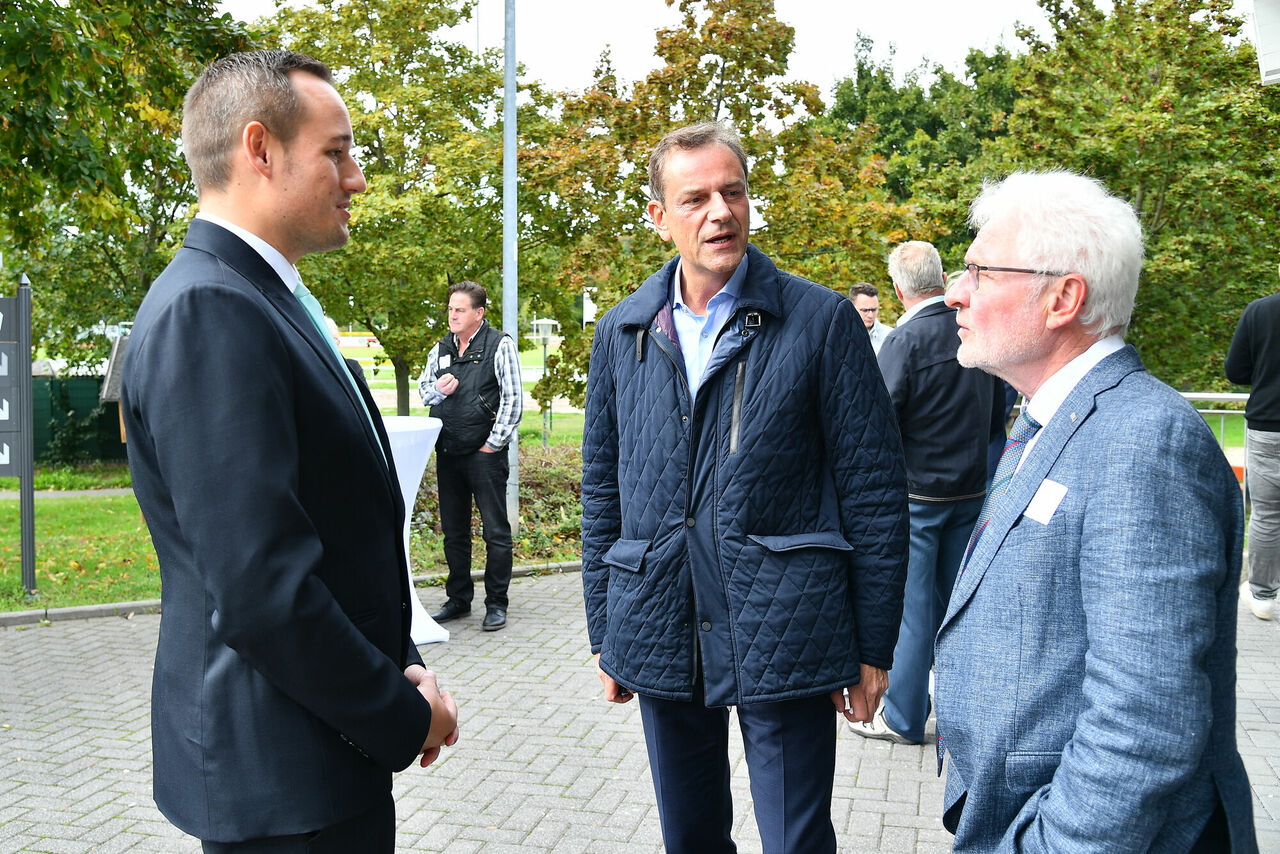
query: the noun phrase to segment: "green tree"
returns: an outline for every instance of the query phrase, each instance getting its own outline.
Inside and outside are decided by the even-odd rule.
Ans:
[[[968,236],[962,227],[964,205],[955,191],[971,189],[968,184],[954,185],[954,175],[982,153],[985,145],[1007,133],[1007,121],[1019,96],[1012,77],[1018,59],[1001,45],[989,53],[974,49],[966,55],[964,77],[958,78],[941,66],[925,66],[908,72],[901,84],[896,83],[890,61],[878,63],[871,58],[873,43],[861,34],[855,52],[855,74],[838,82],[825,125],[836,135],[851,129],[872,134],[871,149],[885,159],[885,183],[897,200],[915,202],[925,220],[936,227],[935,242],[945,257],[958,256]],[[942,173],[949,177],[946,181],[933,180]]]
[[[79,337],[82,330],[100,321],[129,319],[174,249],[173,224],[186,216],[195,193],[179,149],[179,112],[185,91],[203,66],[216,57],[248,47],[247,35],[228,17],[215,17],[212,0],[151,4],[121,0],[72,1],[18,0],[6,8],[0,31],[0,165],[7,179],[0,183],[0,241],[9,269],[30,271],[36,286],[34,328],[38,342],[51,353],[84,364],[105,356],[106,339]]]
[[[561,115],[546,137],[532,142],[523,165],[545,198],[542,204],[560,211],[555,224],[569,239],[561,245],[555,277],[570,294],[589,289],[602,312],[629,293],[671,255],[672,249],[653,234],[646,216],[648,154],[665,133],[684,124],[706,120],[728,121],[738,130],[751,161],[751,194],[759,216],[752,240],[786,267],[842,290],[869,265],[882,265],[885,240],[924,229],[912,209],[895,202],[883,185],[883,161],[870,151],[866,134],[851,133],[839,140],[818,132],[814,124],[825,108],[813,84],[787,80],[787,63],[794,44],[794,31],[775,17],[772,0],[679,0],[680,25],[657,32],[657,54],[665,64],[629,88],[618,81],[607,53],[600,61],[592,87],[563,101]],[[537,393],[561,393],[581,401],[590,333],[566,327],[561,353]]]
[[[989,166],[1067,167],[1092,174],[1133,204],[1144,226],[1147,255],[1130,337],[1154,373],[1182,388],[1223,388],[1222,361],[1239,313],[1247,301],[1273,290],[1276,253],[1274,214],[1278,208],[1277,153],[1280,148],[1280,91],[1259,85],[1254,47],[1241,38],[1242,20],[1233,15],[1230,0],[1117,0],[1108,14],[1088,1],[1040,0],[1052,27],[1052,42],[1024,32],[1030,50],[1015,79],[1023,93],[1009,121],[1009,134],[995,144]]]
[[[350,244],[341,251],[304,259],[300,266],[309,285],[336,321],[361,323],[377,335],[395,372],[398,412],[409,413],[410,385],[435,340],[446,332],[444,310],[448,285],[461,280],[477,280],[490,291],[489,320],[501,327],[502,56],[494,50],[480,54],[441,38],[440,31],[466,19],[473,3],[454,0],[323,0],[311,7],[281,8],[264,37],[328,62],[349,108],[369,191],[353,200]],[[536,110],[546,97],[535,91],[535,105],[525,110]]]

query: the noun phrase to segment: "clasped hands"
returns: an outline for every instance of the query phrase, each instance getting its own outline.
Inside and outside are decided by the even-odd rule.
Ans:
[[[459,737],[457,706],[450,692],[440,690],[435,673],[420,665],[414,664],[405,669],[404,674],[415,686],[427,701],[431,709],[431,721],[427,737],[422,747],[420,765],[425,768],[434,762],[439,756],[443,746],[451,746],[456,743]]]

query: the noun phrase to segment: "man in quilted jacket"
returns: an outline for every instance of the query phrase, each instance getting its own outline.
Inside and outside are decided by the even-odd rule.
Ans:
[[[734,852],[728,757],[728,706],[737,708],[757,820],[765,852],[828,852],[836,850],[830,814],[837,719],[870,720],[886,687],[901,615],[906,563],[907,506],[903,455],[890,401],[854,305],[842,295],[779,270],[749,242],[748,163],[736,133],[718,124],[705,122],[668,133],[649,157],[650,215],[661,239],[674,242],[679,253],[598,322],[591,355],[583,449],[583,579],[590,642],[607,701],[625,703],[638,696],[666,850],[673,852]]]

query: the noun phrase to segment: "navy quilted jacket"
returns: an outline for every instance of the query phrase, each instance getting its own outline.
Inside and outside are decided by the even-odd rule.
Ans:
[[[709,707],[764,702],[825,693],[858,682],[861,662],[889,669],[899,626],[907,555],[907,508],[903,452],[889,399],[864,328],[850,302],[831,290],[779,271],[765,255],[750,245],[748,271],[734,317],[724,326],[692,408],[683,363],[670,319],[669,293],[675,258],[598,322],[591,354],[583,451],[583,579],[590,641],[604,671],[630,690],[668,699],[690,700],[700,658]]]

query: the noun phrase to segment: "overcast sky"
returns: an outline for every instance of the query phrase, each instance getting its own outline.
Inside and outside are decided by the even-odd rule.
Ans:
[[[796,45],[790,61],[790,77],[816,83],[827,101],[835,81],[851,74],[857,33],[861,31],[874,39],[876,59],[888,59],[891,45],[899,75],[925,61],[939,62],[957,74],[963,69],[963,58],[971,46],[989,50],[1002,43],[1016,52],[1022,45],[1013,32],[1018,22],[1046,31],[1045,17],[1034,0],[986,0],[982,4],[940,0],[888,3],[883,0],[775,0],[777,16],[796,29]],[[656,29],[678,24],[678,11],[661,0],[516,0],[516,54],[529,76],[559,90],[580,90],[589,83],[600,52],[611,47],[615,67],[624,81],[635,82],[659,64],[653,54]],[[473,20],[452,30],[452,38],[474,47],[501,47],[504,35],[504,0],[478,0]],[[222,0],[217,8],[245,21],[273,12],[273,0]],[[1245,32],[1252,39],[1252,0],[1236,0],[1237,12],[1251,16]]]
[[[790,77],[817,83],[826,99],[835,81],[850,74],[858,30],[874,39],[877,59],[888,59],[890,44],[896,47],[894,63],[901,73],[927,59],[959,72],[969,47],[990,49],[1002,42],[1015,49],[1020,43],[1013,34],[1016,21],[1043,27],[1044,17],[1034,0],[989,0],[981,5],[943,0],[918,0],[909,4],[864,0],[776,0],[777,15],[796,29],[796,45],[790,63]],[[600,52],[611,47],[615,68],[626,82],[635,82],[658,65],[653,54],[656,30],[679,23],[678,9],[656,0],[516,0],[516,54],[530,76],[554,88],[579,90],[589,83]],[[478,0],[473,20],[454,29],[451,37],[472,47],[501,47],[504,34],[504,0]],[[251,20],[274,11],[273,0],[225,0],[217,6],[240,20]]]

